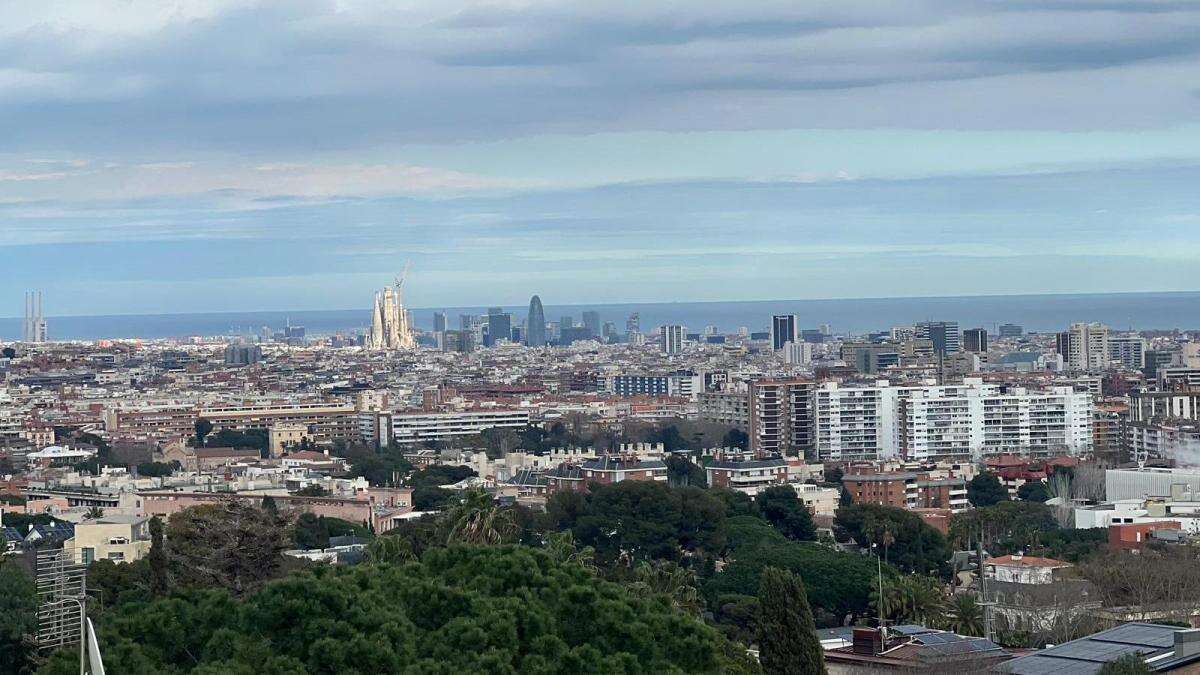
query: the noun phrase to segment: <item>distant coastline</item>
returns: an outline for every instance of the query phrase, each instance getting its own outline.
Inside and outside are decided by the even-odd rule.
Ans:
[[[773,313],[799,314],[801,327],[811,328],[828,323],[836,333],[864,333],[923,320],[957,320],[962,328],[983,327],[992,330],[1000,323],[1016,323],[1031,331],[1061,330],[1074,321],[1100,321],[1117,330],[1178,329],[1200,329],[1200,291],[1081,294],[961,296],[896,298],[572,304],[545,303],[545,317],[550,322],[570,314],[578,322],[583,311],[598,311],[603,322],[613,322],[622,333],[629,313],[638,312],[643,332],[664,324],[682,324],[697,332],[712,324],[722,332],[733,332],[743,326],[756,330],[765,330]],[[92,316],[47,317],[51,340],[89,340],[109,338],[141,338],[150,339],[249,334],[258,333],[264,326],[278,331],[289,319],[293,325],[305,326],[310,336],[361,331],[368,325],[369,307],[358,310],[307,310]],[[469,307],[416,308],[412,310],[417,328],[431,330],[434,311],[446,311],[450,328],[457,327],[460,314],[486,313],[486,306]],[[20,318],[0,318],[0,339],[11,341],[20,338]],[[504,306],[518,317],[525,317],[527,306]]]

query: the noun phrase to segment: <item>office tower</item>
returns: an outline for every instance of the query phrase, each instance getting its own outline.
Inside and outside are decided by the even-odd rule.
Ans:
[[[988,349],[988,335],[986,329],[980,328],[974,328],[963,331],[963,348],[967,351],[977,353],[985,353]]]
[[[402,291],[405,278],[403,274],[395,280],[393,285],[376,292],[372,316],[372,328],[367,340],[367,348],[377,350],[408,349],[415,347],[415,338],[411,327],[409,314],[404,308]]]
[[[956,353],[960,350],[960,333],[958,323],[954,321],[932,321],[919,323],[915,327],[915,338],[920,339],[927,339],[932,340],[935,354],[943,356]]]
[[[488,335],[484,342],[485,346],[493,346],[502,341],[507,341],[511,339],[512,319],[512,315],[508,313],[504,313],[501,308],[490,308],[487,318]]]
[[[1001,338],[1006,338],[1021,337],[1023,334],[1023,327],[1019,325],[1008,323],[999,325],[998,333]]]
[[[1119,361],[1127,368],[1133,370],[1142,370],[1146,364],[1146,353],[1147,349],[1145,339],[1138,335],[1109,336],[1108,342],[1109,356],[1111,360]]]
[[[568,346],[578,341],[588,340],[594,337],[586,327],[582,326],[571,326],[560,328],[560,336],[557,343],[561,346]]]
[[[546,325],[542,303],[538,295],[533,295],[530,301],[526,326],[525,342],[528,346],[535,347],[545,346],[547,344],[546,333]]]
[[[765,458],[778,455],[805,456],[812,444],[812,395],[815,383],[802,379],[768,379],[753,381],[749,385],[749,422],[750,448],[756,457]]]
[[[665,325],[660,328],[660,334],[662,342],[662,351],[667,354],[677,354],[682,352],[682,347],[685,329],[682,325]]]
[[[797,319],[796,315],[790,314],[788,315],[775,315],[772,319],[772,346],[773,350],[778,351],[782,350],[785,344],[798,342]]]
[[[30,291],[25,294],[25,310],[22,334],[22,341],[28,343],[41,343],[47,341],[47,326],[42,307],[42,291]]]
[[[590,332],[591,337],[600,337],[601,333],[601,322],[599,313],[594,311],[586,311],[582,313],[582,326]]]
[[[830,324],[820,324],[818,329],[822,335],[827,336],[832,336],[832,331]]]
[[[460,314],[460,331],[473,331],[475,326],[475,316],[468,314]]]
[[[604,322],[602,330],[602,337],[604,342],[609,343],[616,342],[618,338],[614,322]]]
[[[640,314],[635,312],[630,314],[626,322],[626,333],[627,335],[640,332]]]
[[[433,329],[434,333],[444,333],[447,329],[447,317],[445,312],[435,312],[433,316]]]
[[[1068,369],[1075,371],[1101,370],[1107,367],[1110,361],[1109,346],[1109,328],[1099,323],[1081,323],[1073,323],[1063,337],[1061,333],[1058,341],[1059,353],[1063,353],[1064,359]],[[1063,352],[1064,345],[1066,353]]]

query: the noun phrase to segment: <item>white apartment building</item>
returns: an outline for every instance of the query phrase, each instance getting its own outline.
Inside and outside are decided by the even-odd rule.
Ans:
[[[750,421],[750,411],[749,394],[745,392],[722,392],[700,392],[696,395],[698,414],[700,420],[731,426],[744,430],[748,429]]]
[[[1070,329],[1067,334],[1067,365],[1069,369],[1077,371],[1102,370],[1106,368],[1111,360],[1109,350],[1109,328],[1101,323],[1076,323],[1071,325]]]
[[[1090,450],[1092,444],[1093,404],[1091,395],[1068,387],[1053,387],[1043,392],[1014,388],[1004,391],[999,385],[985,384],[978,378],[966,378],[961,385],[930,385],[898,388],[881,381],[872,387],[841,388],[835,383],[825,383],[814,392],[815,444],[821,460],[886,459],[902,456],[906,460],[924,461],[938,457],[975,457],[1012,452],[1040,454],[1079,454]]]
[[[473,410],[471,411],[435,413],[394,413],[391,417],[392,441],[399,444],[416,443],[431,440],[441,440],[452,437],[473,435],[492,428],[521,428],[528,425],[530,419],[529,412],[524,410]]]

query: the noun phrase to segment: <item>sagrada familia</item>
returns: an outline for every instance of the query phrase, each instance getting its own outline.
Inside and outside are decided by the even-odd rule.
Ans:
[[[413,333],[410,314],[404,307],[402,295],[403,277],[400,277],[394,285],[375,292],[371,329],[366,341],[366,348],[376,350],[409,349],[415,347],[416,342]]]

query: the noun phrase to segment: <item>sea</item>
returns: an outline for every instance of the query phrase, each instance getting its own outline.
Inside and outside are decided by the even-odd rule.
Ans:
[[[821,299],[752,301],[583,304],[544,305],[547,322],[570,316],[579,325],[583,311],[598,311],[602,322],[613,322],[621,333],[629,316],[638,313],[643,333],[661,325],[679,324],[696,333],[711,325],[723,333],[733,333],[743,326],[753,331],[767,330],[773,314],[797,314],[801,328],[812,329],[827,324],[835,334],[863,334],[922,321],[957,321],[961,328],[982,327],[993,331],[1004,322],[1020,325],[1027,331],[1058,331],[1077,321],[1099,321],[1117,330],[1200,329],[1200,292],[1145,292],[1131,293],[963,296],[899,298]],[[370,324],[370,309],[252,311],[236,312],[46,317],[50,340],[89,340],[123,338],[157,339],[261,334],[263,328],[278,332],[287,324],[305,327],[308,336],[362,333]],[[412,309],[416,326],[430,331],[436,311],[446,312],[450,329],[458,328],[461,314],[485,314],[488,308],[480,307],[429,307]],[[21,318],[0,318],[0,340],[19,340]],[[504,307],[519,320],[525,319],[527,305]]]

